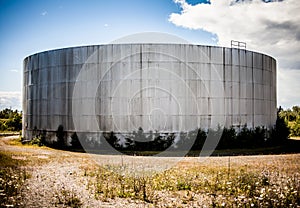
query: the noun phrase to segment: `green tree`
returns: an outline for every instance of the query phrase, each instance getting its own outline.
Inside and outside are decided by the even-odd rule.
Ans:
[[[289,126],[291,130],[291,136],[300,136],[300,116],[298,115],[296,120],[295,122],[291,122],[290,121]]]
[[[288,138],[290,133],[290,130],[286,122],[284,117],[282,115],[282,108],[279,108],[278,112],[277,113],[277,117],[275,127],[272,131],[271,134],[271,141],[270,141],[272,145],[280,144],[284,143]]]
[[[22,128],[22,113],[17,110],[13,110],[7,108],[0,111],[0,130],[3,131],[20,131]]]
[[[284,120],[285,121],[287,125],[290,130],[290,136],[300,136],[300,106],[293,106],[292,109],[283,110],[281,109],[279,113],[280,118]]]

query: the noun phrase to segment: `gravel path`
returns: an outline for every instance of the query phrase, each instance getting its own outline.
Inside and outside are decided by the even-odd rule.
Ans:
[[[79,179],[82,178],[83,174],[82,170],[78,168],[77,163],[66,163],[52,162],[37,168],[33,172],[32,177],[27,181],[25,185],[24,196],[25,207],[34,207],[38,208],[43,207],[65,207],[72,198],[78,198],[82,204],[82,207],[144,207],[143,204],[134,202],[135,201],[130,202],[130,200],[120,199],[111,200],[107,202],[96,200],[94,196],[86,188],[85,181]]]
[[[84,177],[85,171],[85,167],[94,167],[98,164],[103,165],[114,164],[128,166],[134,169],[138,169],[139,165],[155,167],[159,169],[164,169],[170,167],[166,164],[174,164],[182,159],[178,165],[181,166],[183,171],[188,167],[199,163],[205,165],[212,164],[217,167],[227,167],[229,159],[228,157],[211,157],[204,160],[197,158],[164,158],[142,157],[110,156],[94,156],[91,158],[88,154],[71,152],[52,149],[44,147],[40,148],[29,146],[16,146],[8,144],[9,140],[16,138],[16,136],[0,137],[0,152],[11,152],[14,159],[27,160],[32,160],[27,167],[31,175],[31,177],[25,181],[22,192],[24,207],[68,207],[68,203],[73,200],[74,204],[78,198],[82,207],[152,207],[155,205],[138,200],[134,200],[127,198],[118,198],[102,200],[96,200],[93,194],[87,189],[88,185],[88,177]],[[231,166],[235,165],[240,166],[252,164],[252,165],[264,163],[265,164],[271,163],[275,165],[274,161],[282,161],[289,162],[288,158],[300,159],[300,153],[293,155],[278,155],[256,156],[242,156],[230,157]],[[163,203],[156,204],[155,207],[172,207],[172,205],[178,198],[173,193],[167,192],[157,192],[157,197],[163,199]],[[195,195],[193,204],[190,204],[186,207],[196,207],[200,206],[202,201],[207,200],[201,195]]]
[[[95,165],[88,155],[83,153],[77,153],[58,150],[47,148],[38,148],[7,145],[9,140],[18,138],[17,136],[1,137],[0,140],[0,152],[12,152],[14,159],[28,160],[34,157],[39,159],[37,160],[46,160],[46,162],[40,163],[36,166],[30,166],[26,168],[30,171],[31,177],[25,181],[22,191],[22,195],[24,207],[34,208],[49,207],[68,207],[68,202],[75,198],[79,199],[81,205],[80,207],[132,207],[153,207],[144,202],[136,200],[116,198],[103,201],[95,199],[94,195],[87,190],[87,181],[84,176],[84,170],[80,167]],[[18,153],[22,153],[22,156],[18,156]]]

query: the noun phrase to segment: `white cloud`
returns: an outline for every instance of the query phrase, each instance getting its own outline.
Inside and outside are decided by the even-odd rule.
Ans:
[[[108,24],[104,24],[104,27],[108,27],[109,25]]]
[[[0,91],[0,109],[9,108],[21,110],[22,109],[21,104],[22,97],[21,94],[23,93],[19,92],[8,92]]]
[[[184,0],[174,0],[174,2],[179,3],[182,9],[181,13],[172,13],[169,17],[169,21],[178,26],[193,29],[199,29],[207,31],[217,35],[218,39],[218,44],[224,46],[230,46],[230,41],[235,40],[242,41],[247,43],[247,49],[258,51],[268,54],[276,58],[279,67],[278,88],[278,103],[280,106],[285,99],[284,104],[288,106],[300,104],[300,90],[292,89],[292,86],[298,84],[292,84],[289,82],[300,82],[294,78],[300,77],[300,20],[300,0],[276,0],[266,3],[261,0],[210,0],[211,4],[204,4],[190,5]],[[293,91],[296,99],[287,96],[282,89],[286,91]]]
[[[299,70],[280,70],[279,68],[277,75],[277,79],[278,87],[277,92],[278,96],[277,101],[278,105],[280,105],[285,108],[290,108],[294,105],[299,105],[300,107],[300,100],[299,102],[300,96],[300,75]]]
[[[12,69],[8,71],[18,73],[19,71],[20,70]]]

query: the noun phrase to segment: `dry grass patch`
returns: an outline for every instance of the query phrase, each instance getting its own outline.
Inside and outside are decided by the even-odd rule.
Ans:
[[[18,206],[22,205],[21,190],[21,188],[24,183],[26,179],[30,178],[31,174],[26,169],[25,165],[27,165],[27,161],[22,158],[23,159],[16,158],[17,157],[14,158],[12,153],[8,153],[0,152],[0,159],[1,163],[0,174],[0,207],[14,206]]]
[[[295,207],[300,206],[300,192],[299,173],[300,169],[299,164],[300,155],[288,155],[282,156],[278,156],[234,157],[229,160],[228,158],[209,158],[206,162],[201,164],[189,159],[178,164],[177,166],[163,172],[150,176],[145,173],[145,176],[123,175],[119,174],[110,167],[101,166],[97,168],[85,169],[83,177],[88,178],[87,189],[99,200],[104,200],[113,199],[117,197],[141,200],[158,207],[173,206],[177,207],[192,206],[231,207]],[[122,166],[113,168],[122,168]]]
[[[46,193],[54,196],[54,202],[53,206],[72,207],[86,206],[88,197],[92,196],[93,200],[97,202],[110,204],[127,201],[134,205],[143,205],[147,207],[269,207],[300,207],[300,182],[299,178],[300,168],[299,164],[300,154],[255,156],[217,157],[210,157],[203,160],[199,158],[185,158],[175,166],[170,169],[153,174],[145,171],[141,174],[141,170],[147,170],[148,163],[163,165],[173,160],[173,158],[158,158],[132,157],[127,159],[116,156],[100,156],[101,165],[97,165],[88,154],[70,152],[35,146],[20,146],[17,140],[6,146],[8,150],[0,152],[1,166],[1,186],[0,190],[1,202],[1,207],[8,205],[21,206],[23,202],[19,190],[26,180],[32,183],[38,180],[34,177],[29,180],[32,168],[41,169],[38,175],[46,178],[40,181],[47,181],[55,185],[56,189],[47,189],[41,189]],[[65,186],[56,183],[57,179],[46,180],[49,172],[64,181]],[[85,190],[85,197],[81,196],[77,191],[79,187]],[[138,166],[129,167],[136,161],[141,161]],[[131,170],[131,174],[121,171],[127,168]],[[139,167],[139,174],[135,174],[134,167]],[[76,189],[70,185],[77,181]],[[43,169],[48,166],[48,170]]]

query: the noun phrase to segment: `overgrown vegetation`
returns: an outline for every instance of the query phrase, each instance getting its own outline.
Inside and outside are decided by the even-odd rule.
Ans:
[[[43,135],[39,135],[31,139],[28,143],[28,144],[32,145],[36,145],[41,146],[45,145],[45,137],[44,139]]]
[[[290,130],[290,136],[295,137],[299,137],[300,135],[300,107],[298,106],[293,106],[292,109],[282,110],[284,109],[280,108],[280,112],[279,114],[280,118],[282,118],[288,126]]]
[[[80,133],[80,139],[75,131],[71,136],[71,146],[66,145],[68,142],[67,133],[62,125],[59,125],[56,132],[57,141],[50,143],[46,143],[46,131],[34,130],[36,136],[28,143],[35,144],[40,146],[44,145],[56,148],[82,152],[86,151],[95,153],[112,154],[108,150],[112,147],[120,152],[131,155],[153,155],[168,150],[170,154],[175,156],[182,151],[190,151],[187,155],[199,155],[199,151],[205,151],[216,146],[203,148],[205,143],[211,139],[210,135],[215,135],[214,137],[220,139],[216,147],[214,154],[220,155],[229,155],[244,154],[243,152],[221,153],[216,151],[233,150],[258,150],[252,154],[263,153],[272,153],[270,148],[277,148],[273,153],[288,152],[297,152],[294,145],[288,139],[290,131],[281,115],[279,110],[276,122],[273,128],[266,129],[264,126],[252,128],[245,126],[238,128],[236,127],[212,129],[207,130],[197,129],[193,131],[176,133],[144,132],[141,126],[138,130],[128,134],[119,134],[112,132],[104,133],[97,138],[94,138],[89,134]],[[108,142],[103,142],[105,140]]]
[[[63,189],[58,192],[57,191],[54,195],[55,200],[56,198],[55,205],[55,206],[59,206],[58,205],[65,207],[77,208],[82,206],[82,202],[80,200],[73,191],[65,190],[63,187]]]
[[[286,171],[282,171],[275,167],[264,167],[262,163],[255,168],[249,164],[250,167],[238,167],[234,166],[229,169],[225,167],[214,167],[214,163],[207,166],[195,165],[189,167],[183,166],[174,168],[151,176],[146,174],[141,176],[118,174],[117,170],[125,167],[108,166],[94,170],[86,169],[83,176],[88,178],[89,182],[87,187],[96,199],[106,201],[117,197],[122,198],[138,199],[154,205],[154,206],[164,204],[170,207],[181,207],[187,204],[195,206],[226,207],[295,207],[300,206],[300,187],[298,170],[299,172],[299,167],[289,167],[297,169]],[[172,200],[168,201],[169,196]]]
[[[135,132],[127,137],[118,138],[114,132],[104,135],[104,139],[106,139],[111,146],[120,151],[131,154],[141,151],[151,151],[158,152],[165,151],[168,147],[173,148],[174,151],[179,151],[183,150],[188,146],[190,146],[192,151],[197,151],[204,150],[204,144],[210,135],[219,135],[220,139],[216,148],[217,150],[234,149],[250,149],[272,147],[286,145],[290,131],[282,118],[278,117],[275,126],[267,130],[264,126],[260,127],[250,128],[245,125],[245,126],[239,129],[234,127],[226,128],[210,129],[207,131],[200,129],[188,132],[161,134],[157,133],[153,134],[152,132],[148,133],[144,133],[140,127],[139,133],[135,133]],[[93,147],[99,148],[97,144]]]
[[[22,168],[22,165],[25,165],[25,161],[13,159],[11,155],[3,154],[5,153],[0,153],[0,159],[1,163],[0,172],[0,207],[17,207],[22,205],[21,188],[24,183],[26,179],[30,177],[30,175],[26,170],[25,168]]]
[[[193,131],[176,133],[162,133],[154,132],[145,133],[141,127],[137,131],[127,135],[118,135],[113,132],[104,135],[100,140],[105,139],[114,148],[127,154],[131,154],[143,151],[152,151],[156,153],[163,151],[169,148],[173,148],[176,151],[186,150],[186,147],[190,146],[192,151],[197,151],[204,150],[204,144],[210,135],[215,135],[214,138],[220,138],[216,148],[217,150],[236,149],[252,149],[282,146],[286,145],[289,137],[290,131],[284,119],[281,115],[281,110],[278,109],[276,124],[271,128],[267,128],[263,126],[259,126],[254,128],[250,128],[245,125],[245,126],[237,128],[237,127],[210,129],[206,131],[202,129],[197,129]],[[95,142],[92,148],[101,148],[99,143]],[[82,142],[85,142],[84,137]]]
[[[18,131],[22,130],[22,113],[17,110],[13,110],[7,108],[1,111],[0,112],[0,131]]]
[[[71,177],[79,177],[79,181],[84,183],[90,196],[97,200],[106,201],[111,204],[120,202],[124,205],[128,202],[134,204],[157,207],[268,207],[300,207],[299,155],[280,155],[276,156],[234,157],[211,157],[202,163],[198,158],[185,158],[179,164],[168,170],[154,174],[143,169],[143,165],[136,167],[134,160],[130,161],[110,164],[109,160],[115,160],[116,156],[107,156],[106,161],[100,167],[92,163],[82,162],[77,174],[67,175]],[[25,167],[41,164],[40,160],[35,154],[25,160],[20,158],[24,153],[5,152],[0,154],[1,167],[0,174],[0,196],[1,202],[0,207],[12,206],[21,207],[24,202],[20,194],[22,185],[30,176]],[[86,203],[86,198],[77,195],[75,191],[64,186],[57,189],[48,184],[44,191],[52,196],[50,203],[54,206],[63,207],[79,207]],[[62,158],[63,150],[61,155],[53,154],[52,161],[59,160],[68,164],[73,160],[82,160],[83,154],[76,153],[67,155]],[[232,135],[234,131],[228,130],[227,135]],[[167,163],[169,159],[165,159],[162,164]],[[131,157],[131,159],[139,159],[139,157]],[[127,170],[131,170],[131,174],[127,174]],[[31,148],[45,148],[36,146]],[[30,164],[32,160],[36,161]]]

